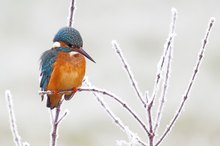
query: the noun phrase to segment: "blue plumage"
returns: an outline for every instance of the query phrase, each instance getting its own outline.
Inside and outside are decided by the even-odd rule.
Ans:
[[[40,59],[41,59],[40,68],[41,66],[41,75],[42,77],[40,82],[40,86],[42,90],[46,90],[47,85],[49,81],[52,70],[52,66],[55,61],[57,55],[57,51],[55,50],[51,50],[53,49],[49,50],[48,50],[43,53]]]

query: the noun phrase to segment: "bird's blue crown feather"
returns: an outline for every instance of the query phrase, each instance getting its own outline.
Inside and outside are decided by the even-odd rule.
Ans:
[[[75,29],[71,27],[64,27],[60,29],[55,36],[53,40],[54,42],[58,41],[62,41],[68,45],[68,44],[78,47],[82,47],[83,45],[83,41],[81,36],[79,32]]]

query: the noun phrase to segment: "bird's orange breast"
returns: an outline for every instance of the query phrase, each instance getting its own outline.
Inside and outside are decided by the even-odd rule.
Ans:
[[[69,53],[63,52],[59,52],[56,60],[54,64],[53,65],[53,69],[47,88],[47,90],[58,90],[74,88],[81,86],[85,73],[86,62],[85,61],[85,57],[80,54],[70,55]]]

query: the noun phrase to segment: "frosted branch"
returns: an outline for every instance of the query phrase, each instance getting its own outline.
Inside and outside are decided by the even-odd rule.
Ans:
[[[61,116],[57,122],[58,124],[67,116],[69,112],[67,111],[65,111],[62,116]]]
[[[16,146],[22,146],[22,143],[20,135],[18,133],[16,122],[15,116],[14,113],[13,104],[11,92],[8,90],[5,91],[5,96],[7,103],[9,115],[11,131],[14,138],[14,142]]]
[[[92,92],[94,96],[95,96],[97,100],[107,113],[113,121],[122,131],[126,133],[128,137],[132,137],[132,138],[136,139],[136,140],[139,144],[143,146],[147,146],[139,137],[130,130],[129,129],[120,119],[119,117],[115,115],[101,96],[98,96],[100,95],[96,93],[98,92]],[[91,84],[88,80],[89,79],[85,79],[85,82],[84,82],[89,88],[93,88]]]
[[[213,25],[214,25],[215,19],[216,18],[211,18],[209,23],[208,26],[205,36],[202,43],[202,47],[201,47],[195,67],[193,71],[192,76],[188,85],[186,89],[186,91],[182,98],[182,100],[179,107],[174,116],[170,122],[170,123],[167,127],[162,135],[159,139],[155,146],[158,146],[160,144],[170,131],[171,129],[174,125],[176,121],[180,115],[183,108],[187,99],[188,99],[189,94],[192,88],[192,84],[193,85],[199,69],[203,58],[205,49],[208,42],[209,35]]]
[[[175,8],[172,9],[172,15],[173,13],[172,18],[173,18],[172,20],[171,27],[171,31],[168,37],[167,41],[164,46],[164,52],[162,56],[161,57],[159,65],[158,63],[158,68],[157,70],[155,82],[151,98],[151,101],[149,102],[154,102],[154,100],[157,95],[160,82],[161,78],[161,73],[162,73],[165,62],[167,55],[169,49],[172,44],[173,40],[175,36],[175,32],[173,31],[175,31],[176,19],[177,12]]]
[[[61,121],[65,118],[68,113],[67,110],[60,118],[60,114],[62,102],[62,100],[57,106],[55,110],[55,117],[53,117],[53,114],[51,110],[50,109],[51,117],[52,130],[51,135],[51,146],[56,146],[57,141],[58,137],[58,127]]]
[[[145,108],[146,106],[146,104],[143,99],[143,96],[138,87],[137,83],[131,70],[130,71],[130,67],[125,58],[122,52],[122,51],[119,46],[117,42],[116,41],[112,41],[112,45],[119,57],[123,65],[123,67],[127,73],[132,86],[140,100],[144,106]]]
[[[69,11],[68,24],[69,27],[72,27],[72,25],[74,22],[75,8],[75,0],[71,0]]]
[[[163,82],[163,86],[160,100],[161,100],[158,107],[157,112],[155,123],[154,130],[154,131],[156,135],[156,131],[159,126],[160,121],[162,114],[165,101],[166,95],[168,91],[168,84],[170,75],[171,65],[172,57],[173,47],[173,43],[174,37],[170,43],[167,43],[167,47],[165,44],[166,47],[164,48],[168,48],[167,67],[164,69],[166,69],[165,74],[165,78]],[[176,21],[177,17],[177,13],[176,9],[173,8],[172,11],[172,21],[170,27],[170,32],[169,36],[174,36],[175,34]],[[169,47],[168,46],[168,44],[170,44]]]

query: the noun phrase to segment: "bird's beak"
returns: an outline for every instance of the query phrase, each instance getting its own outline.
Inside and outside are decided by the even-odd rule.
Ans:
[[[90,60],[95,63],[96,63],[89,54],[85,52],[82,48],[78,48],[78,49],[74,51],[76,51],[83,55]]]

